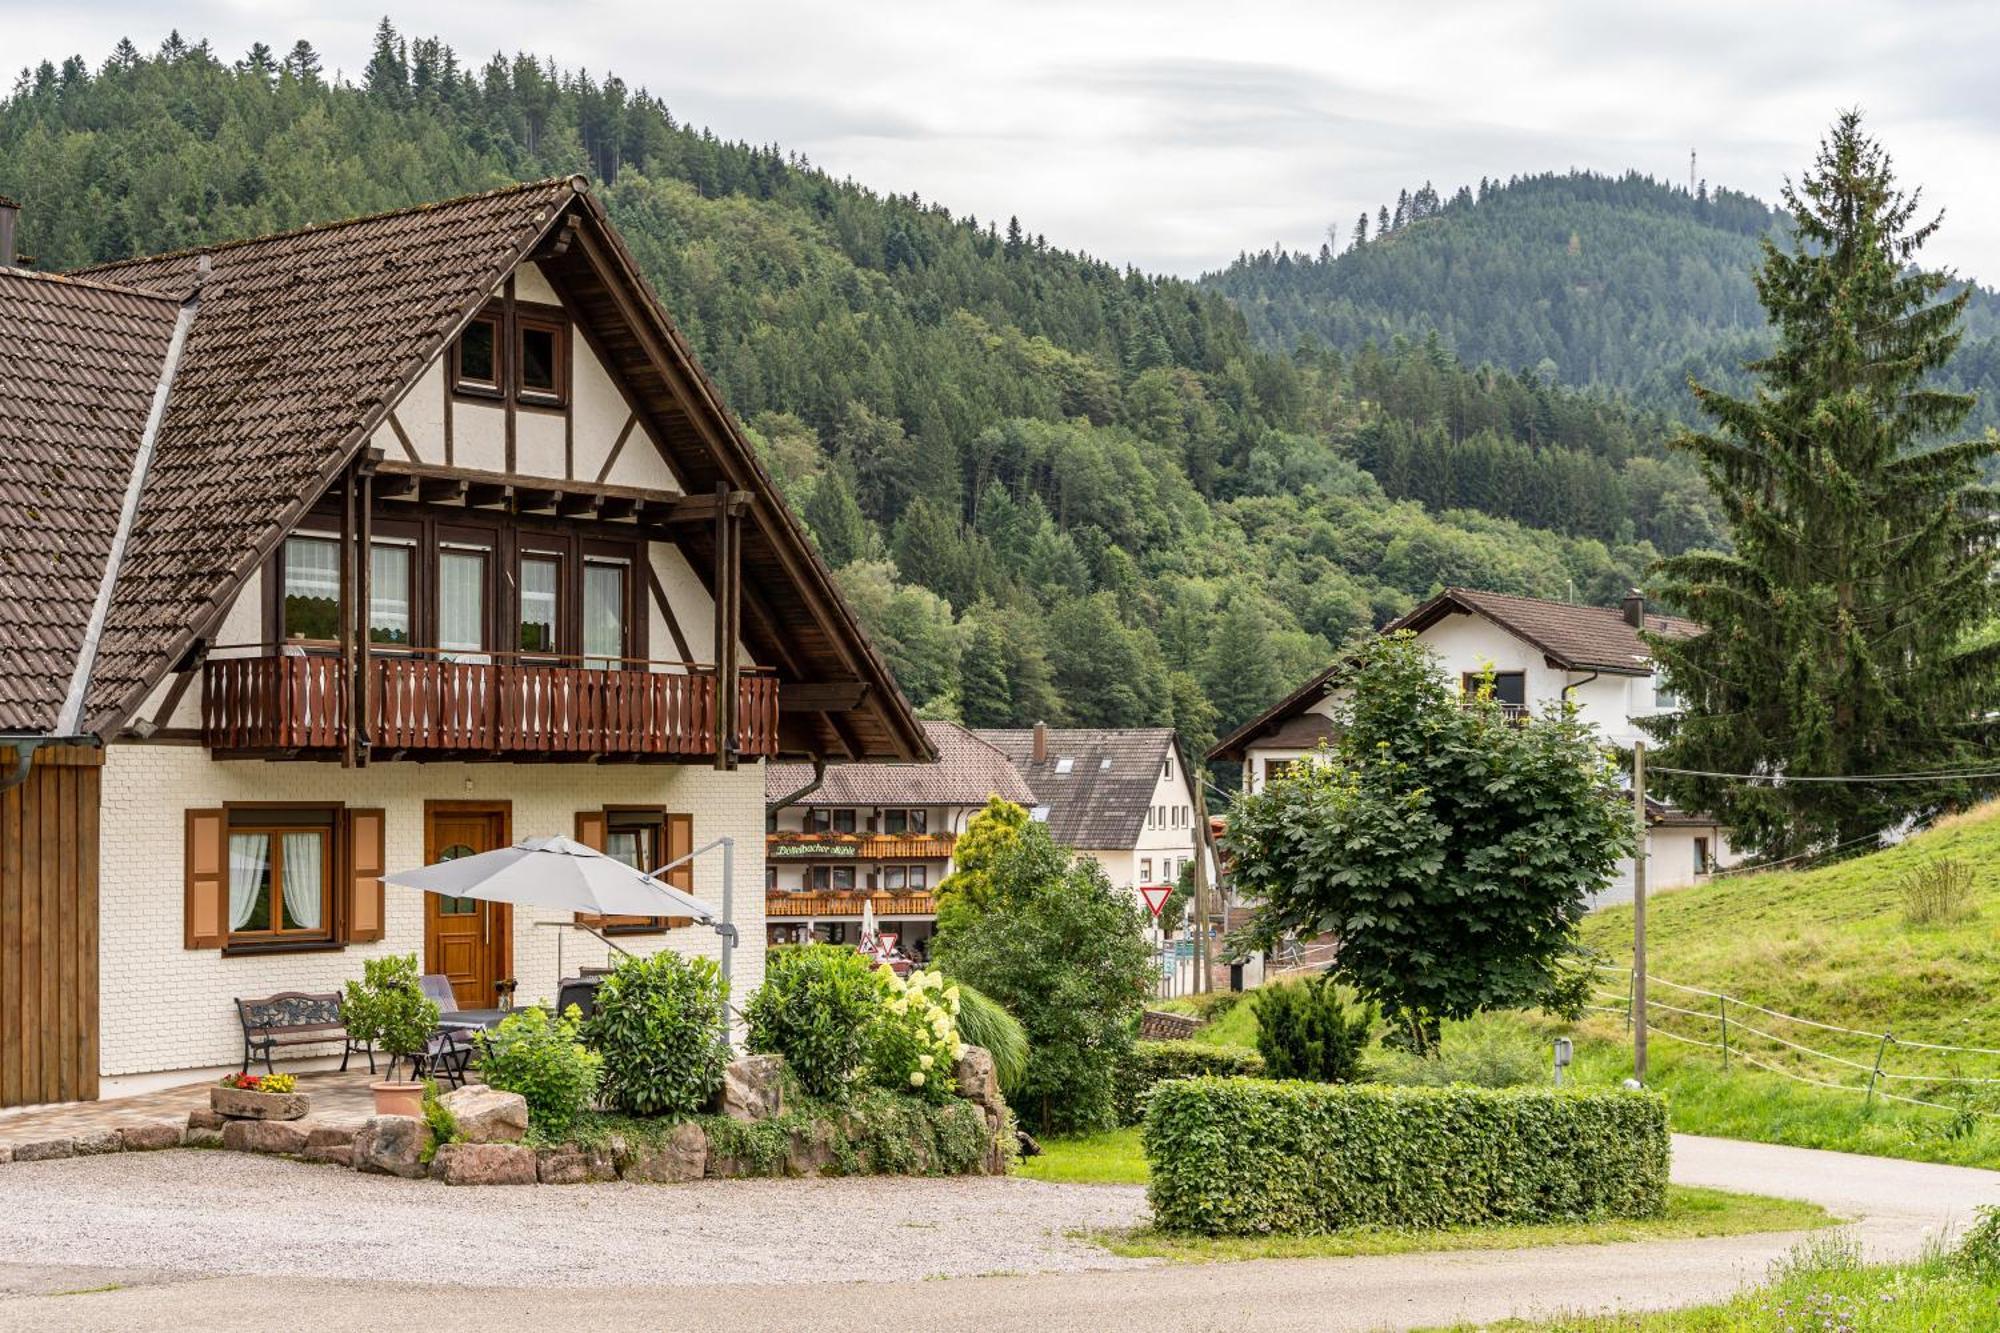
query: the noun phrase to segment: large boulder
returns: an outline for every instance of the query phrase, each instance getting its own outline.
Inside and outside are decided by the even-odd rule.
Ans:
[[[454,1142],[438,1148],[432,1166],[432,1175],[449,1185],[534,1185],[538,1178],[538,1163],[536,1151],[522,1144]]]
[[[500,1091],[483,1085],[468,1085],[443,1094],[438,1100],[456,1122],[459,1142],[477,1144],[500,1143],[518,1143],[524,1138],[528,1127],[528,1110],[525,1098],[516,1093]]]
[[[351,1150],[351,1165],[357,1171],[416,1179],[428,1173],[422,1157],[431,1140],[430,1130],[421,1118],[401,1116],[379,1116],[368,1119],[354,1137]]]
[[[292,1155],[304,1154],[311,1133],[306,1122],[291,1120],[265,1120],[245,1119],[228,1121],[221,1132],[223,1148],[235,1151]]]
[[[1005,1109],[998,1081],[996,1068],[991,1054],[982,1047],[967,1044],[955,1066],[956,1091],[959,1096],[972,1101],[986,1109]]]
[[[295,1120],[304,1118],[310,1111],[310,1097],[302,1093],[271,1093],[250,1089],[217,1086],[210,1089],[211,1110],[226,1119],[271,1120]]]
[[[747,1122],[774,1118],[783,1114],[783,1077],[785,1067],[783,1057],[775,1054],[745,1055],[725,1065],[723,1082],[711,1104],[710,1110]]]
[[[709,1145],[706,1133],[698,1123],[683,1122],[675,1126],[664,1142],[627,1144],[618,1162],[619,1174],[623,1179],[660,1183],[679,1183],[699,1179],[707,1172],[709,1164]]]
[[[797,1177],[814,1176],[829,1173],[836,1165],[836,1129],[831,1121],[814,1119],[808,1128],[791,1131],[788,1140],[785,1166],[786,1174]]]

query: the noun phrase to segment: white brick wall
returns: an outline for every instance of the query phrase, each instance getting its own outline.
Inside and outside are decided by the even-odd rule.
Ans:
[[[184,949],[184,811],[238,801],[334,802],[386,810],[386,859],[392,871],[423,863],[425,800],[511,800],[514,837],[573,833],[575,811],[613,804],[660,804],[693,814],[695,846],[728,834],[737,838],[733,912],[741,937],[732,962],[734,1002],[740,1006],[762,979],[765,952],[762,764],[724,774],[702,765],[472,764],[385,762],[358,771],[318,762],[215,761],[200,747],[177,744],[120,743],[108,747],[103,775],[100,893],[101,1073],[106,1077],[236,1064],[242,1051],[233,999],[287,990],[332,991],[359,974],[364,957],[423,950],[423,895],[388,885],[384,940],[339,951],[225,958],[215,949]],[[534,926],[537,919],[568,920],[567,913],[515,911],[514,970],[522,1003],[553,996],[560,934],[565,972],[604,961],[608,950],[587,934]],[[670,946],[688,954],[718,955],[720,938],[704,926],[619,940],[634,953]],[[720,907],[723,883],[719,848],[695,862],[695,895]]]

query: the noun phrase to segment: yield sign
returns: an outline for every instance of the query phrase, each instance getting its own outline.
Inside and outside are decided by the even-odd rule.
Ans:
[[[1167,901],[1175,890],[1170,885],[1141,885],[1138,890],[1152,918],[1158,919]]]

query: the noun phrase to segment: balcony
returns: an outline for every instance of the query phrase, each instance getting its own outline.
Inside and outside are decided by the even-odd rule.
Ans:
[[[773,861],[882,860],[945,860],[951,857],[955,839],[954,834],[859,834],[805,831],[766,834],[766,858]]]
[[[935,916],[935,899],[931,892],[798,892],[766,891],[766,920],[797,920],[860,919],[864,903],[871,903],[877,920],[915,917],[928,918]]]
[[[713,756],[717,679],[712,668],[665,672],[625,664],[615,669],[503,660],[471,662],[402,654],[369,658],[368,731],[372,756],[457,754],[522,758],[675,757],[694,759]],[[203,744],[218,752],[264,753],[331,752],[345,748],[353,709],[341,659],[336,655],[286,654],[213,658],[204,666],[202,718]],[[778,681],[769,674],[745,672],[738,680],[736,746],[745,759],[778,753]]]

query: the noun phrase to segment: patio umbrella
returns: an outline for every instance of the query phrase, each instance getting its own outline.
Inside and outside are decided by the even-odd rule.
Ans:
[[[443,895],[601,915],[684,916],[709,925],[723,920],[721,911],[597,850],[565,837],[524,838],[511,846],[384,876],[385,882]]]
[[[864,898],[859,928],[860,934],[860,947],[863,952],[873,954],[878,951],[877,927],[871,897]]]

